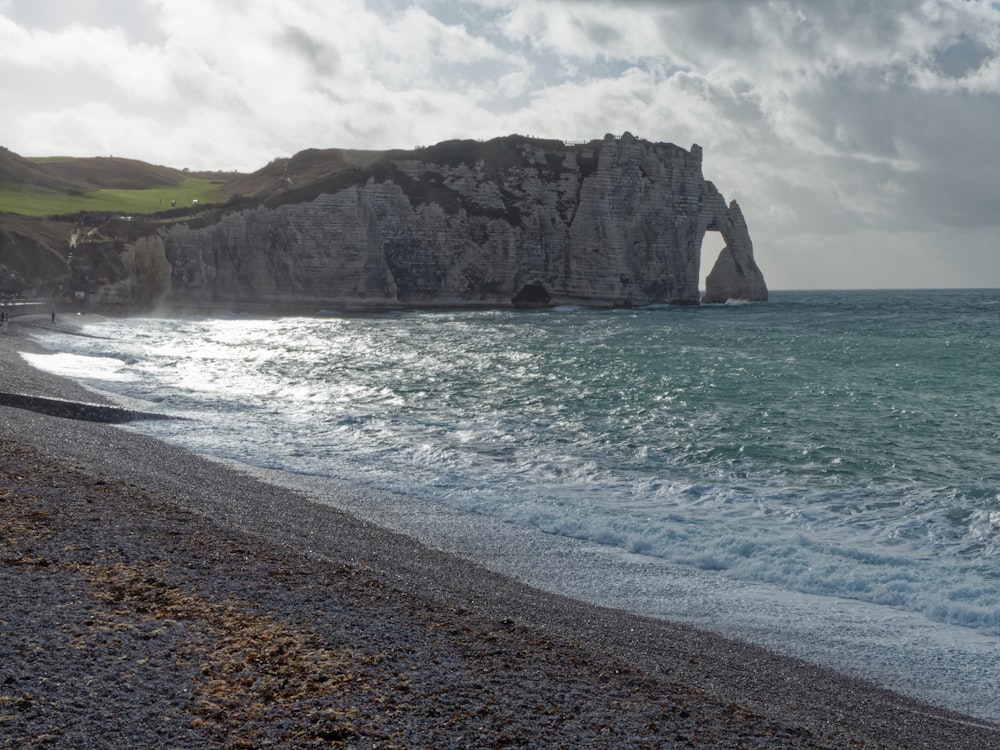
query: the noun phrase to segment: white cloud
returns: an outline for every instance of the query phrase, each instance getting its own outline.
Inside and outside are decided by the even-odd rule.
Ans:
[[[861,252],[874,254],[864,278],[888,278],[909,257],[907,279],[1000,284],[1000,263],[982,249],[999,214],[991,197],[1000,193],[992,154],[1000,151],[1000,10],[987,0],[680,0],[608,2],[601,0],[137,0],[0,0],[0,115],[8,148],[24,154],[120,154],[178,166],[250,170],[306,147],[403,148],[454,137],[488,137],[514,132],[578,140],[626,130],[646,138],[705,147],[705,174],[744,206],[764,272],[774,285],[850,285],[850,269],[809,272]],[[950,275],[941,271],[943,247],[956,258]]]

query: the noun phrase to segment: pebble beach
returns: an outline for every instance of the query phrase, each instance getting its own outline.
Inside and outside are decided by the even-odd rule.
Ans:
[[[1000,727],[943,710],[815,666],[683,625],[644,618],[544,593],[226,466],[142,436],[73,405],[113,406],[91,390],[27,366],[19,351],[39,350],[29,333],[48,319],[14,317],[0,341],[0,392],[13,396],[0,404],[0,748],[500,748],[1000,748]],[[51,398],[69,402],[62,411],[52,409]]]

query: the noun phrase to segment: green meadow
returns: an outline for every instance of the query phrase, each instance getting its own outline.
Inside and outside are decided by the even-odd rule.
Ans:
[[[171,201],[176,201],[176,207],[189,206],[194,199],[202,203],[216,202],[226,199],[220,192],[218,183],[208,179],[195,177],[187,177],[176,185],[133,190],[121,189],[103,189],[90,192],[69,192],[40,189],[21,185],[0,185],[0,211],[36,217],[81,212],[118,212],[124,214],[146,214],[171,209]]]

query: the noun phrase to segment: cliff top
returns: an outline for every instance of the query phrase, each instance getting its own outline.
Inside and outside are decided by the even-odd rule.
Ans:
[[[167,167],[148,164],[139,160],[111,157],[67,157],[57,156],[34,158],[23,157],[0,146],[0,187],[28,186],[66,192],[84,192],[105,189],[136,190],[179,183],[186,176],[182,171]]]
[[[232,209],[254,204],[276,205],[311,200],[319,194],[370,179],[394,179],[397,171],[392,163],[399,160],[415,159],[453,166],[485,162],[492,171],[523,163],[522,147],[526,144],[552,153],[571,152],[584,153],[599,149],[604,142],[618,137],[609,135],[588,142],[572,143],[513,134],[488,140],[452,140],[408,150],[305,149],[288,158],[278,158],[253,173],[219,172],[191,172],[120,157],[24,157],[0,146],[0,212],[36,216],[67,216],[83,212],[114,212],[126,214],[156,214],[170,220],[189,216],[194,195],[202,208],[207,204],[227,204]],[[137,195],[128,195],[132,191],[144,191],[145,204],[136,202]],[[690,153],[700,159],[700,148],[693,145]],[[626,132],[619,139],[641,140]],[[670,143],[655,146],[683,150]]]

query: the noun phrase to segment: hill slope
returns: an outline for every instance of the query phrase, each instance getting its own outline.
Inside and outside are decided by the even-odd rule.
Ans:
[[[0,146],[0,186],[10,187],[17,186],[70,192],[85,190],[86,184],[72,178],[52,173],[39,164],[23,157]]]
[[[49,157],[28,161],[47,174],[64,181],[66,185],[81,185],[88,190],[110,189],[131,190],[145,189],[179,184],[186,176],[184,172],[168,167],[152,165],[138,160],[110,157],[75,158],[71,157]]]

